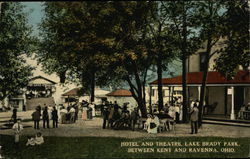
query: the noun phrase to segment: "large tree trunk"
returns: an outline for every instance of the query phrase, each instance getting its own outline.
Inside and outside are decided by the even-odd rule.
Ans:
[[[188,112],[187,105],[188,107],[187,100],[187,81],[186,74],[187,76],[186,60],[187,60],[185,56],[183,57],[182,58],[182,66],[183,64],[182,73],[182,83],[183,93],[182,91],[183,99],[183,115],[182,113],[183,117],[182,118],[184,123],[185,123],[189,120],[187,120]]]
[[[92,102],[94,102],[95,92],[95,72],[92,72],[91,83],[91,87],[90,91],[91,89],[90,96],[91,97],[90,100]]]
[[[128,83],[130,87],[130,90],[134,99],[135,99],[141,112],[142,116],[143,117],[147,117],[147,112],[145,103],[145,99],[143,97],[142,87],[138,74],[136,73],[137,71],[135,70],[135,78],[137,86],[137,87],[132,83],[128,75],[125,79]]]
[[[206,52],[204,69],[203,74],[201,90],[200,95],[199,111],[198,126],[200,127],[202,126],[203,108],[205,98],[206,90],[206,84],[208,71],[209,65],[210,56],[212,45],[212,33],[214,29],[212,21],[213,9],[213,2],[209,3],[210,20],[209,29],[207,32],[207,41]]]
[[[147,115],[147,112],[145,102],[143,102],[142,94],[141,90],[137,90],[133,84],[132,83],[130,79],[128,78],[126,78],[126,80],[128,83],[130,87],[130,90],[134,99],[135,99],[141,112],[143,118],[144,116],[146,119]]]
[[[159,111],[163,109],[163,96],[162,81],[162,58],[161,53],[158,53],[157,67],[157,71],[158,83],[157,81],[158,87],[158,109]]]
[[[203,74],[202,83],[200,95],[199,110],[199,118],[198,123],[199,127],[202,126],[203,109],[206,91],[206,84],[208,71],[209,61],[209,57],[211,50],[211,36],[209,36],[207,44],[207,49],[205,58],[205,62]]]
[[[186,80],[187,69],[186,64],[187,66],[187,53],[186,48],[187,36],[187,32],[186,15],[185,2],[183,2],[183,30],[182,34],[183,38],[182,49],[182,85],[183,105],[183,118],[182,118],[184,123],[188,122],[187,121],[187,117],[188,113],[187,108],[187,78]]]

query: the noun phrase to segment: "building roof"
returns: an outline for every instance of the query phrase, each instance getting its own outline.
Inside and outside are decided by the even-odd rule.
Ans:
[[[31,81],[38,79],[43,79],[53,84],[55,84],[57,83],[53,81],[44,77],[39,75],[40,76],[36,76],[28,80]]]
[[[250,84],[250,76],[249,71],[239,71],[234,78],[235,79],[229,80],[227,79],[218,72],[214,71],[212,72],[208,72],[207,80],[207,84],[229,84],[227,85],[234,84]],[[187,84],[192,85],[201,85],[203,73],[201,72],[192,72],[187,74]],[[162,80],[162,84],[165,85],[181,85],[182,83],[182,76],[175,76],[177,77],[169,78],[163,78]],[[150,85],[156,85],[158,80],[156,80],[152,82],[151,81]]]
[[[77,88],[73,88],[75,89],[72,89],[67,92],[61,95],[64,96],[78,96],[78,91],[81,89]]]
[[[106,94],[107,96],[122,97],[128,97],[132,96],[132,94],[129,90],[123,89],[117,89],[119,90],[115,90],[110,93]]]

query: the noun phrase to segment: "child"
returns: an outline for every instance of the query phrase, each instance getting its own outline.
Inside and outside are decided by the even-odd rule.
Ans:
[[[35,144],[35,139],[33,137],[29,136],[28,135],[28,140],[26,144],[26,146],[30,146],[28,145],[34,146]]]
[[[41,133],[42,132],[38,132],[35,138],[35,143],[36,145],[40,145],[44,143],[44,139]]]
[[[17,123],[14,124],[12,128],[14,130],[15,138],[15,142],[16,144],[19,143],[20,138],[20,134],[23,129],[23,126],[21,124],[21,120],[19,119],[18,118]]]

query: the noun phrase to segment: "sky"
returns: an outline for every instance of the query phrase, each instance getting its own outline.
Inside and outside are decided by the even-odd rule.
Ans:
[[[43,5],[42,7],[43,2],[22,2],[22,4],[26,6],[24,11],[27,12],[31,11],[28,15],[28,20],[29,24],[33,26],[33,35],[37,35],[37,37],[39,32],[38,28],[38,24],[41,22],[43,15],[44,17]]]

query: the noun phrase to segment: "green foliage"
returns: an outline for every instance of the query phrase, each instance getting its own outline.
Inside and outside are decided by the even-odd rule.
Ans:
[[[175,48],[175,56],[178,56],[181,60],[183,55],[187,57],[195,53],[200,47],[202,39],[201,38],[199,32],[200,31],[197,27],[197,22],[200,18],[196,16],[197,9],[195,7],[198,3],[194,1],[165,1],[161,2],[163,9],[166,15],[167,23],[169,30],[170,33],[171,31],[172,39],[170,45]],[[184,47],[186,51],[184,53],[183,51]],[[185,30],[185,35],[184,33]]]
[[[225,41],[225,45],[226,45],[225,49],[221,51],[220,57],[216,59],[215,63],[216,61],[215,69],[228,78],[231,78],[237,73],[239,66],[242,66],[244,70],[247,70],[250,64],[250,60],[249,41],[250,37],[249,30],[249,15],[250,17],[249,10],[248,1],[246,0],[242,0],[235,2],[231,2],[229,1],[225,3],[226,13],[225,19],[223,21],[223,25],[221,29],[222,36],[224,36],[226,40]]]
[[[97,74],[97,82],[98,80],[98,75],[101,71],[101,68],[107,65],[105,61],[107,58],[105,54],[109,52],[109,46],[112,41],[111,35],[109,29],[110,23],[108,22],[112,15],[112,10],[107,10],[106,3],[98,2],[47,2],[45,5],[45,17],[40,27],[42,31],[41,33],[42,39],[40,47],[40,51],[37,55],[39,60],[43,65],[45,70],[49,73],[55,72],[59,75],[67,71],[68,79],[75,77],[81,80],[77,80],[86,87],[90,84],[90,76],[93,72]],[[84,78],[84,80],[80,79]]]
[[[30,66],[26,65],[23,56],[23,54],[33,51],[34,47],[34,38],[30,37],[31,29],[27,24],[27,20],[26,15],[23,11],[23,7],[20,3],[12,2],[6,2],[2,4],[0,22],[1,29],[0,32],[0,57],[1,55],[0,62],[0,101],[9,95],[15,95],[20,92],[20,89],[26,86],[28,82],[29,77],[31,76],[31,72],[32,68]]]

